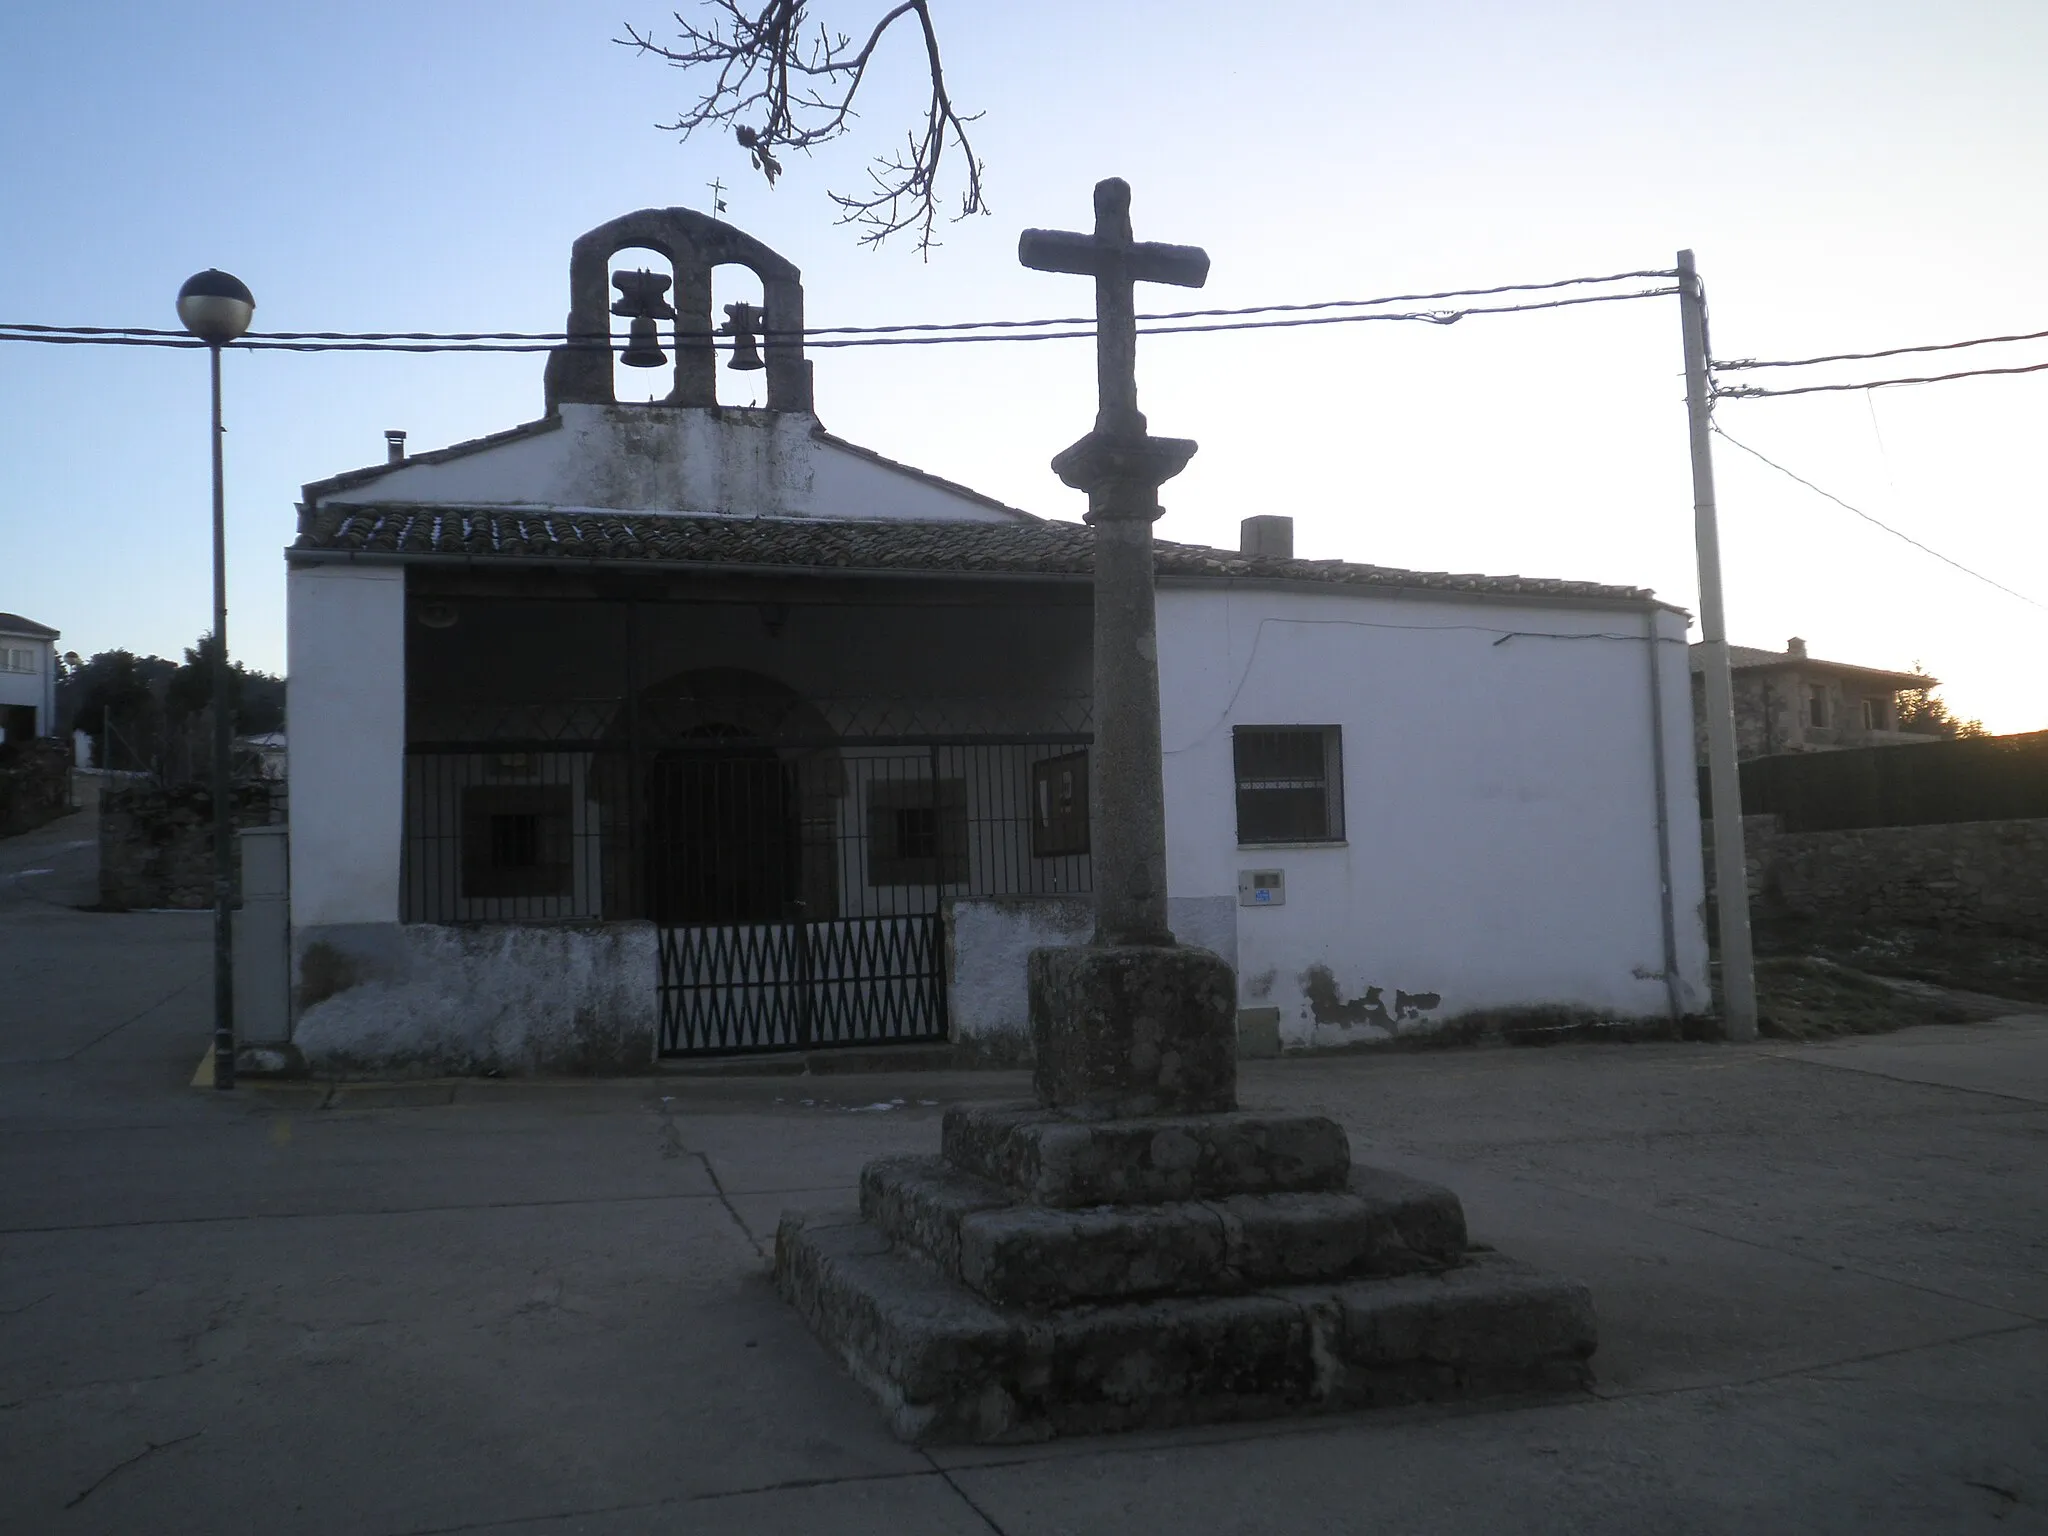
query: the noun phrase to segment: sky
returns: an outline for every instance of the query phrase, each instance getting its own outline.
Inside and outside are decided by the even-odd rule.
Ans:
[[[766,185],[727,139],[679,140],[659,128],[692,96],[687,76],[614,43],[626,23],[673,31],[668,9],[621,0],[315,0],[0,7],[0,320],[169,327],[184,277],[217,265],[250,284],[264,330],[559,330],[574,237],[640,206],[707,206],[717,177],[733,221],[802,267],[812,326],[1086,314],[1087,283],[1017,266],[1020,228],[1086,228],[1098,177],[1130,180],[1138,238],[1204,246],[1213,259],[1204,307],[1330,300],[1669,267],[1681,246],[1698,253],[1719,358],[1790,358],[2048,329],[2039,254],[2048,246],[2048,7],[2035,0],[1725,0],[1725,4],[1300,0],[1278,12],[1223,0],[934,0],[950,84],[985,163],[990,214],[948,227],[928,262],[904,239],[870,252],[834,224],[826,190],[854,187],[920,108],[919,58],[907,33],[886,52],[855,134]],[[1165,488],[1161,538],[1234,546],[1243,516],[1291,514],[1300,554],[1407,567],[1626,582],[1695,610],[1697,591],[1677,301],[1665,298],[1437,325],[1371,324],[1143,340],[1139,398],[1155,432],[1201,442],[1189,471]],[[1887,533],[1716,440],[1728,631],[1735,642],[1936,674],[1952,707],[2000,732],[2048,728],[2048,492],[2039,469],[2048,373],[1718,405],[1723,430],[1884,523],[2034,601],[2016,599]],[[0,344],[0,606],[62,629],[65,649],[177,653],[211,622],[206,360],[199,352]],[[265,670],[284,669],[284,560],[300,485],[381,460],[386,427],[427,451],[541,415],[539,356],[237,354],[225,358],[231,651]],[[1087,342],[818,351],[817,411],[834,433],[1049,517],[1082,513],[1047,461],[1091,424],[1094,384]],[[2047,342],[1821,370],[1832,381],[2048,360]],[[885,7],[828,0],[813,15],[852,32]],[[1152,308],[1182,308],[1193,296],[1158,288]]]

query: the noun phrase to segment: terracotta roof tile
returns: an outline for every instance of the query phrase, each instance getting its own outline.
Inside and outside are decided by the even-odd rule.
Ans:
[[[1082,576],[1092,571],[1093,530],[1080,523],[1045,521],[1002,523],[749,518],[399,505],[336,506],[306,511],[295,549],[420,557],[522,557],[554,560],[647,561],[673,565],[746,565],[854,571]],[[1647,602],[1653,595],[1645,589],[1568,580],[1417,571],[1341,561],[1250,557],[1233,551],[1158,541],[1157,572],[1166,577],[1261,578],[1357,586],[1525,596],[1565,596]]]

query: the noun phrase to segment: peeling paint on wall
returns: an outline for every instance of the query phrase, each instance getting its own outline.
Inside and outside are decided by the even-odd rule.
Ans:
[[[1442,1005],[1441,994],[1434,992],[1409,993],[1397,988],[1391,1010],[1386,1004],[1382,986],[1368,986],[1360,998],[1345,1000],[1329,967],[1315,964],[1302,973],[1301,981],[1311,1017],[1316,1024],[1346,1027],[1365,1025],[1392,1031],[1405,1022],[1413,1022]]]

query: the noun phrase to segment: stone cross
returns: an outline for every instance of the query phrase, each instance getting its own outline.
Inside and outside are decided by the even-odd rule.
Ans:
[[[1134,286],[1142,280],[1200,289],[1206,281],[1210,258],[1199,248],[1133,240],[1129,184],[1115,178],[1099,182],[1094,191],[1095,227],[1093,234],[1027,229],[1019,239],[1019,262],[1037,270],[1094,276],[1096,289],[1099,405],[1095,433],[1144,437],[1147,425],[1136,404],[1136,344]]]
[[[1208,256],[1198,248],[1134,241],[1130,225],[1130,186],[1118,178],[1096,184],[1094,233],[1025,230],[1019,241],[1019,260],[1028,268],[1093,276],[1096,282],[1099,406],[1094,430],[1052,460],[1063,482],[1090,495],[1087,521],[1095,527],[1094,678],[1095,744],[1090,779],[1097,946],[1173,944],[1166,908],[1165,845],[1151,524],[1160,516],[1157,487],[1183,469],[1198,446],[1192,441],[1151,437],[1136,403],[1134,285],[1142,280],[1198,288],[1207,280]]]

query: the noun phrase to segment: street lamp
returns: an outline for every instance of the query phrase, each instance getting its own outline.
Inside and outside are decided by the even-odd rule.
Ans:
[[[213,571],[214,602],[212,688],[214,722],[211,785],[215,863],[214,894],[215,985],[214,1082],[218,1090],[233,1089],[235,1071],[233,1009],[231,904],[234,869],[230,799],[231,717],[227,652],[221,358],[222,348],[244,335],[252,320],[255,302],[247,286],[230,274],[210,268],[189,278],[179,291],[176,308],[182,325],[209,348],[212,408]]]

